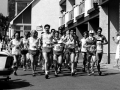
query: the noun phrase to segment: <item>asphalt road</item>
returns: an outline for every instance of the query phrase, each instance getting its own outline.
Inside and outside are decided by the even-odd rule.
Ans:
[[[70,77],[70,71],[67,69],[63,69],[63,71],[60,75],[59,73],[59,77],[55,77],[53,71],[51,71],[50,79],[45,79],[44,77],[44,73],[38,69],[36,70],[37,74],[34,78],[31,74],[31,70],[24,71],[20,68],[18,71],[18,76],[11,75],[11,80],[9,82],[1,81],[0,82],[0,90],[120,90],[120,71],[107,69],[103,68],[102,67],[102,72],[103,72],[102,76],[98,76],[98,75],[96,72],[94,76],[89,76],[85,73],[82,72],[80,66],[78,69],[78,74],[72,77],[71,75]]]

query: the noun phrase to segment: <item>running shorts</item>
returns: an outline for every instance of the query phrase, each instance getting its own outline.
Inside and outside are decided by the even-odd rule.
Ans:
[[[35,56],[39,55],[39,50],[29,50],[29,53]]]
[[[21,54],[27,54],[28,52],[28,50],[23,49],[22,51],[21,49]]]

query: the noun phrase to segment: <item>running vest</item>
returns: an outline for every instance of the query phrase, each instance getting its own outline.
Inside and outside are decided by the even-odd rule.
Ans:
[[[43,47],[47,47],[51,48],[52,46],[52,42],[53,36],[54,35],[50,34],[43,33],[42,36],[42,41]]]
[[[12,48],[12,54],[18,55],[19,53],[20,55],[20,51],[21,47],[20,49],[21,41],[19,41],[15,39],[13,39],[12,42],[13,47]]]
[[[97,42],[97,51],[103,51],[103,44],[102,44],[104,40],[104,36],[103,35],[99,36],[98,35],[96,36]]]
[[[86,44],[86,40],[87,39],[83,38],[81,40],[81,51],[83,52],[87,52],[86,47],[83,46]]]
[[[56,44],[57,44],[60,39],[61,38],[58,38],[54,37],[53,39],[53,43]]]
[[[24,49],[28,49],[28,44],[29,40],[24,38],[22,40],[24,47],[23,46]]]
[[[70,34],[67,38],[67,40],[66,44],[68,48],[75,48],[75,43],[76,45],[75,41],[75,38],[72,36],[71,38]]]
[[[39,38],[35,39],[32,37],[30,37],[29,40],[29,49],[32,50],[37,50],[38,48],[39,43],[39,39],[37,39]]]
[[[96,38],[94,37],[90,38],[92,37],[88,37],[86,40],[86,43],[89,47],[87,49],[88,52],[94,53],[96,50]]]
[[[54,43],[55,41],[53,50],[56,51],[63,51],[63,45],[59,43],[60,39],[58,38],[54,38],[53,41]]]

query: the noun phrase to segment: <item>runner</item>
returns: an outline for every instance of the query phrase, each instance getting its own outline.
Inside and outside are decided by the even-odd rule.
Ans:
[[[66,54],[66,45],[65,45],[63,53],[63,63],[66,68],[71,69],[69,65],[69,59],[67,57],[68,54]],[[61,38],[61,39],[63,42],[67,42],[67,37],[69,37],[70,32],[69,34],[69,30],[67,31],[66,32]]]
[[[89,58],[87,60],[89,61],[87,62],[87,72],[88,72],[88,75],[94,74],[94,66],[96,61],[96,42],[97,42],[96,38],[94,37],[94,31],[92,30],[89,31],[89,37],[86,39],[86,44],[84,45],[85,48],[87,48],[87,57]],[[91,67],[91,70],[90,70],[90,67]],[[90,65],[91,65],[91,66]]]
[[[103,29],[99,27],[97,33],[96,37],[97,41],[97,49],[96,53],[97,63],[98,74],[101,75],[100,67],[100,63],[102,59],[103,53],[103,45],[109,44],[108,43],[108,42],[105,36],[101,34],[102,30]]]
[[[63,30],[59,29],[59,37],[60,39],[63,35],[62,31]]]
[[[50,33],[49,29],[50,31],[50,25],[46,24],[44,27],[45,31],[41,36],[40,41],[41,39],[42,45],[42,50],[43,56],[45,60],[45,78],[48,79],[49,77],[49,71],[50,67],[49,69],[51,62],[51,61],[50,57],[52,53],[52,45],[53,37],[53,33]]]
[[[45,71],[45,62],[42,52],[42,47],[40,49],[41,49],[40,56],[40,61],[42,65],[42,71]],[[43,44],[42,40],[40,40],[40,45],[42,46]],[[41,32],[41,38],[42,36],[44,32]]]
[[[55,72],[55,76],[58,76],[58,73],[62,72],[61,71],[62,64],[63,52],[63,46],[62,39],[61,41],[59,37],[59,33],[57,30],[55,33],[55,36],[53,40],[54,46],[53,51],[54,57],[53,55],[54,60]]]
[[[55,35],[56,30],[55,29],[51,29],[51,33],[53,33],[53,38]]]
[[[75,46],[77,42],[76,38],[74,36],[74,30],[70,30],[70,34],[65,37],[64,40],[64,41],[66,45],[65,49],[66,48],[65,54],[66,52],[66,58],[67,64],[66,62],[67,66],[69,62],[71,65],[70,64],[71,68],[70,67],[71,71],[71,75],[72,77],[75,73],[75,69],[74,71],[75,67],[74,69],[75,59]]]
[[[17,75],[17,71],[19,62],[19,57],[21,53],[22,43],[20,39],[20,37],[19,33],[15,33],[14,36],[15,38],[10,41],[9,45],[9,49],[13,48],[12,49],[12,53],[14,58],[14,75]]]
[[[23,63],[23,70],[26,71],[26,62],[27,56],[26,58],[28,51],[28,41],[29,43],[28,38],[28,33],[25,33],[24,36],[24,38],[22,38],[23,47],[21,51],[22,57],[23,62],[22,60]]]
[[[80,42],[81,44],[81,52],[83,60],[83,70],[82,68],[83,72],[87,71],[84,69],[86,68],[87,60],[87,52],[86,47],[83,46],[86,44],[86,39],[88,36],[88,35],[87,31],[83,33],[83,37]]]
[[[32,30],[31,33],[31,38],[30,36],[28,44],[29,46],[29,52],[31,63],[32,72],[33,74],[31,75],[35,76],[36,64],[37,66],[36,62],[38,58],[39,52],[39,45],[40,45],[38,37],[38,32],[36,30]]]
[[[75,70],[75,74],[77,71],[77,66],[79,57],[80,49],[80,43],[79,38],[76,34],[76,32],[74,32],[74,36],[76,41],[77,41],[75,47],[75,60],[74,64]]]
[[[49,69],[54,67],[53,62],[53,48],[51,52],[52,53],[50,57],[51,61],[50,66],[49,64]],[[51,29],[51,33],[53,33],[53,37],[54,39],[55,35],[56,30],[55,29]]]

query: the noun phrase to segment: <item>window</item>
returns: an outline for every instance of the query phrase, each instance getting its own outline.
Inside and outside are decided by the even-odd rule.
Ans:
[[[24,26],[24,30],[31,30],[31,26]]]
[[[19,14],[27,5],[27,3],[23,3],[19,2],[18,4],[17,2],[17,14]]]

